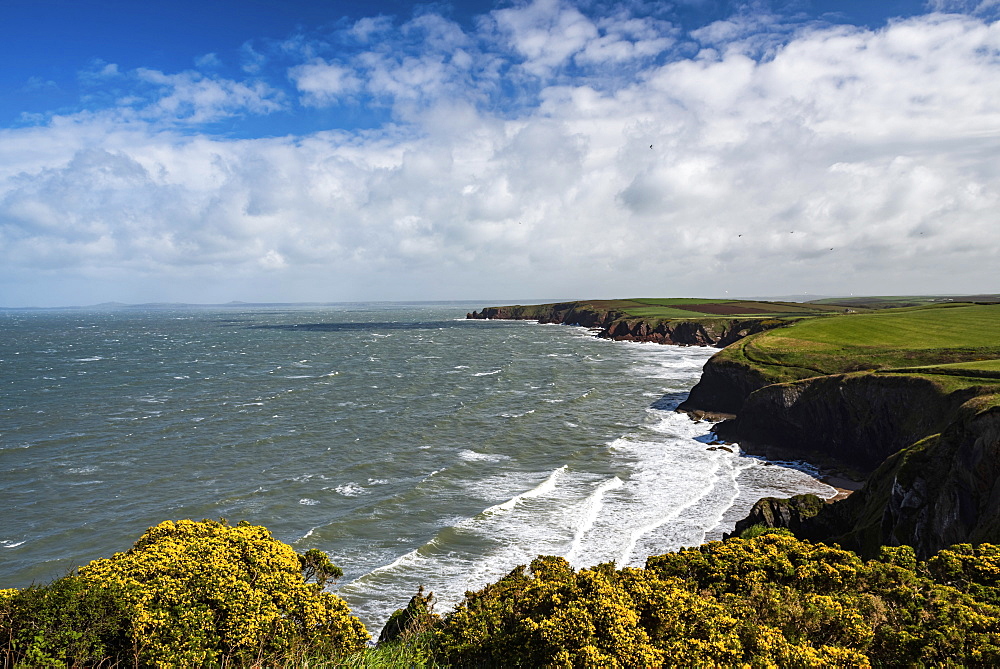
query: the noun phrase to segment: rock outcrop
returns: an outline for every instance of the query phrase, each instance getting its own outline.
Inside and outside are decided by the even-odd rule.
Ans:
[[[474,311],[467,314],[467,319],[536,320],[541,323],[550,323],[576,325],[592,328],[605,328],[618,318],[622,318],[625,314],[612,310],[597,309],[585,303],[573,302],[539,305],[520,305],[485,308],[481,311]]]
[[[771,319],[729,319],[707,318],[703,320],[682,320],[652,321],[630,318],[620,318],[612,322],[597,336],[618,341],[634,341],[672,344],[724,347],[750,334],[754,334],[780,325],[782,322]]]
[[[724,536],[727,538],[739,535],[746,530],[758,525],[762,525],[766,527],[784,527],[796,532],[800,531],[804,521],[817,515],[825,505],[824,501],[814,494],[804,494],[785,499],[769,497],[757,501],[746,518],[737,522],[733,532]]]
[[[691,412],[699,410],[720,413],[737,414],[742,410],[745,400],[755,391],[773,383],[773,379],[753,367],[723,358],[717,355],[708,361],[703,369],[701,378],[691,391],[688,397],[680,406],[679,410]]]

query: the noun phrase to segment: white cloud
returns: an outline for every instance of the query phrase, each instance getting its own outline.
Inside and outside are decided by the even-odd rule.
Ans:
[[[157,94],[153,102],[141,110],[143,116],[165,121],[198,124],[211,122],[240,113],[266,114],[282,108],[281,93],[263,82],[239,82],[222,78],[208,77],[196,72],[190,71],[169,75],[156,70],[141,68],[135,72],[139,79],[155,86]]]
[[[304,96],[303,100],[305,104],[317,106],[331,104],[360,89],[362,83],[353,70],[335,63],[328,63],[322,60],[317,60],[312,62],[291,68],[289,75]]]
[[[169,299],[330,299],[668,294],[734,294],[950,292],[999,290],[1000,212],[1000,24],[964,16],[937,14],[895,22],[881,30],[810,26],[783,38],[788,43],[759,60],[742,47],[749,33],[712,34],[712,48],[686,60],[646,58],[677,37],[673,26],[619,15],[592,21],[572,7],[541,1],[492,14],[520,56],[503,61],[489,31],[466,35],[441,17],[421,17],[395,31],[382,19],[358,34],[403,40],[363,43],[351,58],[301,61],[288,72],[309,105],[333,104],[345,95],[377,94],[396,110],[397,123],[373,130],[324,132],[297,137],[238,140],[192,134],[189,124],[240,113],[268,113],[284,103],[271,88],[183,73],[139,72],[156,92],[132,114],[105,112],[53,118],[47,126],[0,130],[0,264],[6,277],[59,272],[78,277],[131,277],[130,284],[206,285],[201,293]],[[500,73],[522,66],[546,77],[571,63],[595,69],[580,80],[561,75],[510,108],[492,109]],[[619,76],[619,55],[640,65],[637,75]],[[9,280],[0,278],[0,303],[13,301]],[[414,43],[428,34],[438,40],[421,51]],[[163,125],[163,117],[185,120],[184,125]],[[266,293],[268,284],[296,293]]]
[[[930,10],[940,12],[951,12],[965,14],[990,14],[995,13],[1000,6],[1000,0],[927,0],[926,5]]]
[[[561,0],[533,0],[528,4],[493,11],[493,17],[500,32],[514,49],[526,59],[521,66],[529,73],[543,78],[549,76],[553,70],[565,64],[599,35],[598,30],[592,21],[575,8]]]
[[[208,53],[197,57],[194,62],[197,67],[204,69],[214,69],[222,66],[222,62],[216,53]]]
[[[392,17],[382,15],[377,17],[366,17],[359,20],[353,25],[349,32],[350,36],[359,42],[364,43],[369,43],[378,37],[391,31],[393,27],[393,21]]]

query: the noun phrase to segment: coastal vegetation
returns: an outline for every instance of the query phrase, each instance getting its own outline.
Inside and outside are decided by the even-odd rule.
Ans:
[[[101,665],[148,666],[265,665],[286,663],[292,657],[337,656],[364,649],[371,636],[339,597],[323,589],[328,581],[342,574],[321,551],[312,550],[300,556],[290,546],[274,539],[266,528],[242,522],[232,527],[225,522],[180,520],[162,522],[142,535],[128,551],[95,561],[46,586],[0,591],[0,651],[6,654],[5,666],[62,666]]]
[[[644,569],[617,569],[610,563],[574,571],[562,558],[538,557],[527,567],[519,567],[499,581],[471,594],[432,630],[438,658],[458,666],[780,666],[784,667],[937,664],[994,664],[1000,661],[1000,547],[958,545],[920,563],[908,547],[884,548],[876,559],[864,561],[851,551],[768,532],[751,539],[737,538],[649,558]]]
[[[104,665],[367,667],[467,666],[711,666],[793,667],[946,664],[992,665],[1000,662],[1000,545],[956,545],[921,562],[910,547],[885,547],[870,561],[839,547],[796,539],[790,532],[755,526],[736,538],[648,558],[644,568],[616,568],[613,562],[575,570],[561,557],[541,556],[467,596],[454,609],[439,615],[432,611],[432,595],[420,592],[389,621],[377,647],[366,647],[367,633],[339,599],[319,587],[332,568],[317,551],[299,557],[260,526],[170,520],[150,529],[129,552],[100,560],[48,585],[0,594],[0,632],[7,666]],[[301,567],[320,579],[306,584]]]

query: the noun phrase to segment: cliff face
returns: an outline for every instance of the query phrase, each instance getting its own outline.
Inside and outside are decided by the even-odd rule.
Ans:
[[[864,547],[870,546],[876,538],[889,545],[911,544],[920,556],[927,556],[943,547],[958,543],[997,542],[1000,537],[1000,405],[978,412],[967,406],[945,430],[907,449],[873,475],[870,484],[871,492],[863,505],[856,503],[854,523],[844,539]]]
[[[727,414],[738,414],[742,409],[745,401],[753,392],[774,382],[757,369],[741,363],[723,358],[717,355],[707,362],[703,369],[701,378],[691,391],[687,399],[679,405],[679,409],[685,411],[703,411]]]
[[[634,318],[618,311],[597,309],[585,303],[570,302],[541,305],[519,305],[503,307],[489,307],[466,314],[468,319],[537,320],[541,323],[553,323],[584,326],[601,330],[597,337],[620,341],[654,342],[662,344],[712,346],[723,347],[744,337],[781,325],[782,321],[767,318],[735,319],[712,317],[670,320]]]
[[[723,347],[746,336],[775,327],[782,322],[768,319],[752,319],[732,320],[708,319],[704,321],[686,320],[651,322],[641,319],[618,319],[609,324],[598,336],[619,341],[638,341],[671,344],[711,346]]]
[[[800,538],[837,543],[871,557],[881,545],[912,545],[922,558],[955,543],[1000,542],[1000,397],[986,394],[990,388],[942,385],[927,376],[868,372],[815,377],[793,382],[772,384],[760,370],[719,356],[707,364],[701,381],[681,409],[737,413],[736,418],[719,425],[719,432],[751,453],[833,462],[872,473],[862,489],[842,501],[824,506],[814,515],[805,517],[795,500],[761,500],[737,529],[759,523],[793,529]]]
[[[785,499],[767,497],[756,502],[748,516],[737,523],[733,532],[724,536],[727,538],[740,535],[744,531],[758,525],[769,527],[784,527],[798,533],[806,520],[815,516],[823,509],[825,502],[815,495],[807,494]]]
[[[830,459],[867,471],[873,470],[892,454],[931,434],[939,432],[950,422],[959,406],[976,393],[970,390],[946,393],[931,380],[916,376],[870,373],[855,373],[820,377],[789,383],[768,385],[753,392],[747,397],[732,428],[737,440],[749,451],[774,448],[796,452],[802,457]]]
[[[480,311],[474,311],[467,314],[467,319],[537,320],[541,323],[551,323],[577,325],[593,328],[603,328],[624,315],[616,311],[600,310],[578,302],[536,305],[519,305],[500,307],[488,307]]]

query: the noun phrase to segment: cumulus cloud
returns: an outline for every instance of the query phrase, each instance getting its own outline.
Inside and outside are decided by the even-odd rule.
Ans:
[[[189,132],[190,125],[238,113],[268,114],[290,105],[270,86],[143,70],[137,76],[158,91],[127,124],[110,112],[54,118],[45,126],[0,130],[0,264],[11,274],[35,271],[177,279],[177,285],[210,277],[208,292],[174,299],[326,299],[605,296],[644,294],[737,294],[949,292],[998,290],[1000,233],[1000,131],[1000,24],[967,15],[937,13],[893,22],[881,29],[816,25],[722,29],[684,36],[669,24],[621,11],[596,18],[554,0],[540,0],[494,12],[473,33],[440,16],[426,14],[398,25],[381,18],[354,23],[334,38],[355,45],[339,59],[315,56],[323,45],[313,45],[286,71],[305,105],[332,106],[348,96],[393,108],[395,122],[366,130],[335,130],[279,138],[238,140]],[[511,92],[505,75],[519,72],[545,81],[513,92],[517,105],[497,106]],[[696,56],[663,55],[681,40],[702,45]],[[765,56],[745,44],[755,29],[763,35],[755,44],[781,42]],[[615,65],[629,58],[635,67],[625,77]],[[585,69],[579,77],[565,75],[569,66]],[[295,294],[266,292],[269,284]],[[184,123],[162,124],[171,115]]]
[[[303,95],[303,103],[310,105],[318,106],[331,104],[356,91],[361,87],[361,82],[352,69],[333,63],[328,63],[322,60],[318,60],[291,68],[289,75]]]
[[[530,4],[494,11],[493,17],[500,32],[514,49],[525,59],[521,66],[529,73],[542,77],[549,75],[552,70],[561,66],[599,37],[598,29],[591,20],[574,7],[557,0],[534,0]]]
[[[242,82],[207,76],[197,72],[189,71],[171,75],[155,70],[140,68],[135,72],[139,80],[155,87],[154,100],[140,110],[144,116],[193,124],[209,123],[238,113],[266,114],[282,108],[280,92],[262,82]]]

